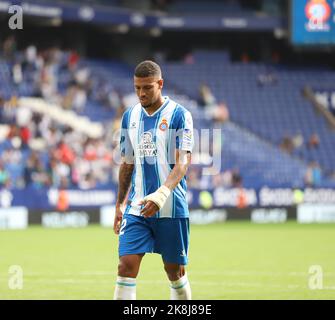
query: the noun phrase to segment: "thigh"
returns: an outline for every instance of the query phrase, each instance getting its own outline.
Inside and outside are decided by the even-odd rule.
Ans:
[[[124,214],[121,224],[119,236],[119,257],[130,255],[135,255],[153,251],[153,234],[150,226],[148,222],[144,218],[128,214]]]
[[[189,233],[189,218],[158,218],[154,229],[155,241],[154,248],[154,252],[159,253],[162,255],[163,262],[167,264],[184,265],[188,264]]]

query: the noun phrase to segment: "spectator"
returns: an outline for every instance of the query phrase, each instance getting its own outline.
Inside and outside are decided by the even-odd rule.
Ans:
[[[36,46],[32,45],[30,45],[26,48],[25,53],[23,65],[22,67],[24,71],[28,70],[29,71],[34,71],[36,67],[37,55],[37,50]]]
[[[9,173],[8,173],[3,164],[1,160],[0,162],[0,188],[7,187],[10,181]]]
[[[212,119],[216,122],[223,123],[229,120],[229,111],[227,106],[223,101],[213,108],[213,110]]]
[[[243,52],[241,56],[241,62],[245,64],[248,64],[250,62],[250,58],[248,54],[249,53]]]
[[[68,67],[69,71],[74,71],[77,66],[80,58],[77,52],[73,50],[72,50],[69,55],[68,60]]]
[[[303,146],[304,142],[304,139],[301,133],[298,133],[292,137],[292,142],[294,149],[299,149]]]
[[[13,83],[17,86],[18,86],[22,83],[23,79],[23,77],[22,68],[20,63],[15,63],[12,69],[12,77]]]
[[[320,144],[320,140],[318,134],[314,132],[310,137],[309,139],[308,146],[309,149],[318,149]]]
[[[242,177],[238,169],[234,169],[232,172],[232,185],[234,188],[238,188],[242,187],[243,183]]]
[[[117,110],[121,108],[122,110],[124,107],[123,98],[120,92],[113,88],[112,89],[108,95],[108,101],[109,105],[112,109]]]
[[[62,138],[62,135],[60,131],[54,126],[51,126],[47,128],[47,130],[44,134],[44,138],[48,143],[48,145],[52,148],[58,145],[60,142]]]
[[[207,84],[202,84],[199,89],[200,97],[200,102],[201,106],[210,107],[216,105],[216,99],[212,92],[210,88]]]
[[[31,179],[34,187],[41,188],[45,187],[49,187],[51,184],[51,180],[48,174],[45,170],[43,166],[41,161],[38,159],[34,168],[34,169],[31,174]]]
[[[227,170],[225,171],[221,174],[222,180],[221,179],[222,185],[222,186],[227,187],[231,187],[232,185],[233,179],[233,175],[231,170]]]
[[[184,58],[184,64],[191,65],[195,63],[195,60],[193,55],[190,51],[190,53],[186,54]]]
[[[69,197],[67,191],[64,189],[60,189],[58,193],[58,197],[56,207],[59,211],[64,212],[69,208]]]
[[[294,144],[291,137],[287,135],[285,136],[284,136],[280,145],[280,149],[290,154],[293,152],[294,148]]]
[[[33,174],[37,167],[38,158],[37,153],[33,152],[32,152],[28,158],[25,165],[24,170],[24,178],[25,186],[29,186],[33,181],[33,177],[32,179]]]
[[[65,164],[70,165],[72,164],[75,158],[75,155],[71,148],[63,141],[61,141],[58,145],[55,151],[55,155],[56,159]]]
[[[3,52],[4,58],[10,62],[14,62],[13,61],[15,57],[16,49],[17,45],[14,36],[11,35],[4,41],[3,46]]]
[[[243,209],[247,207],[248,206],[247,195],[245,191],[242,187],[238,187],[237,201],[237,205],[236,205],[238,209]]]
[[[30,129],[26,126],[20,128],[20,132],[21,144],[22,142],[21,147],[24,149],[28,148],[28,145],[31,138],[31,134]]]
[[[260,87],[262,87],[272,85],[276,85],[278,82],[278,78],[275,73],[271,71],[268,71],[264,73],[258,75],[257,82]]]
[[[305,174],[305,182],[306,186],[311,187],[316,187],[320,185],[322,181],[322,174],[320,166],[317,162],[314,161],[310,163]]]
[[[29,107],[23,106],[18,106],[18,108],[16,110],[16,124],[20,127],[28,126],[30,123],[33,115],[31,110]]]

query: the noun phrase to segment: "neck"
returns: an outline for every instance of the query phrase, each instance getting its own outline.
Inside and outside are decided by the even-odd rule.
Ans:
[[[154,104],[149,107],[145,109],[148,114],[151,115],[156,111],[163,105],[164,101],[164,100],[163,96],[160,96],[160,97]]]

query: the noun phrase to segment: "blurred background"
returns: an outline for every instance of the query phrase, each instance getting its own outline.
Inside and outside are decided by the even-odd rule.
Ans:
[[[188,173],[188,198],[194,224],[230,219],[281,222],[291,219],[302,221],[335,221],[335,9],[333,1],[319,0],[266,1],[258,0],[123,0],[37,1],[0,1],[0,208],[0,228],[23,227],[32,224],[81,226],[90,223],[111,225],[118,180],[118,147],[117,132],[123,112],[137,102],[133,87],[133,69],[143,59],[152,59],[161,65],[165,82],[164,93],[191,110],[196,129],[210,129],[210,140],[197,146],[193,157],[194,163]],[[21,5],[23,10],[23,28],[14,30],[7,23],[13,15],[8,13],[9,5]],[[219,154],[220,163],[218,174],[213,167],[214,158]],[[220,129],[220,139],[213,139],[213,129]],[[71,214],[73,219],[63,220],[64,213]]]

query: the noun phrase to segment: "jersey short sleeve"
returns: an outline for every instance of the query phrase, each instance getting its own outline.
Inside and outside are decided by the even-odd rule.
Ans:
[[[185,111],[187,112],[182,113],[178,122],[177,129],[176,141],[176,145],[177,149],[192,152],[194,144],[193,123],[192,115],[189,111]]]
[[[129,135],[129,122],[128,120],[129,116],[129,112],[126,112],[123,116],[121,122],[120,146],[120,148],[121,156],[124,157],[127,163],[133,163],[134,159],[134,152]]]

